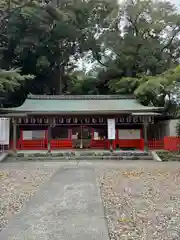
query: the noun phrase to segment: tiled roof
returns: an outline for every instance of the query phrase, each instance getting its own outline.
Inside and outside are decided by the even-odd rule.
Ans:
[[[55,96],[49,95],[29,95],[25,101],[20,107],[4,109],[0,109],[9,112],[17,112],[21,113],[24,112],[30,114],[36,113],[43,114],[52,114],[50,113],[62,114],[113,114],[125,112],[151,112],[160,110],[159,108],[151,107],[144,106],[137,101],[134,97],[119,95],[81,95],[83,96],[77,95],[78,96],[72,95],[63,95],[59,96],[53,95]]]

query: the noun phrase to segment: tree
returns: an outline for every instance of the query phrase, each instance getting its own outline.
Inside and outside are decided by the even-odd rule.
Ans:
[[[178,114],[177,109],[180,103],[180,65],[176,66],[178,67],[165,71],[164,73],[153,76],[147,76],[143,75],[136,78],[132,78],[126,77],[119,79],[111,81],[109,86],[113,92],[124,94],[128,93],[133,94],[137,97],[142,104],[147,105],[166,107],[165,109],[168,114],[174,115]],[[168,103],[166,106],[165,98],[168,97]]]
[[[0,26],[2,27],[3,24],[8,20],[10,16],[14,14],[14,13],[20,9],[24,8],[24,7],[32,5],[32,2],[33,4],[34,0],[23,0],[19,1],[11,0],[2,0],[0,3]]]
[[[67,73],[72,71],[76,65],[77,60],[89,51],[94,52],[99,52],[101,51],[99,43],[96,36],[99,32],[106,24],[105,19],[114,8],[116,1],[97,0],[99,1],[92,0],[86,1],[80,0],[78,1],[70,0],[68,1],[59,1],[42,5],[42,2],[35,2],[34,5],[27,6],[19,10],[9,19],[7,27],[8,31],[8,44],[3,52],[3,61],[4,67],[15,66],[22,67],[23,73],[31,73],[37,76],[35,84],[32,84],[32,88],[30,90],[33,92],[44,92],[55,94],[61,93],[67,82],[65,82]]]
[[[18,89],[22,84],[25,80],[33,79],[35,77],[31,75],[21,75],[19,69],[12,69],[7,71],[5,70],[0,69],[0,92],[8,92],[8,91],[12,92]]]
[[[5,48],[6,47],[2,44],[6,44],[7,38],[7,23],[10,16],[14,14],[17,10],[21,9],[26,6],[27,6],[32,3],[32,0],[26,1],[25,2],[21,1],[20,3],[15,1],[7,0],[9,1],[5,0],[0,2],[0,22],[1,40],[2,40],[0,45],[1,55],[0,55],[2,58],[2,52]],[[34,78],[33,75],[27,74],[29,75],[22,75],[20,69],[4,69],[0,68],[0,88],[1,96],[3,92],[7,94],[7,93],[12,92],[18,89],[25,80],[32,79]]]
[[[112,83],[113,79],[119,79],[124,77],[133,78],[137,78],[141,75],[148,76],[155,76],[164,72],[168,69],[174,67],[178,64],[180,53],[180,41],[179,37],[180,29],[180,15],[175,6],[167,1],[139,0],[126,0],[120,5],[119,14],[115,17],[108,30],[101,35],[101,38],[104,43],[104,48],[107,53],[107,48],[111,54],[111,59],[104,57],[105,60],[103,66],[106,65],[105,71],[104,67],[99,74],[101,81],[101,85],[108,85],[109,80],[111,80],[110,86]],[[114,74],[108,74],[112,72]]]
[[[176,102],[179,95],[178,67],[180,52],[180,42],[179,37],[180,27],[180,15],[174,6],[170,3],[166,1],[140,0],[127,0],[118,6],[115,0],[111,1],[107,0],[90,0],[86,1],[82,0],[45,0],[22,0],[20,5],[12,0],[9,8],[12,13],[8,17],[2,27],[0,37],[1,67],[5,69],[17,68],[21,68],[23,74],[32,74],[37,77],[30,83],[28,80],[26,84],[22,85],[16,94],[24,96],[29,92],[37,94],[57,94],[62,93],[83,94],[134,93],[140,101],[146,105],[164,106],[164,98],[166,95],[170,96],[171,104],[174,97],[173,93],[176,92]],[[97,63],[94,69],[89,73],[76,72],[78,59],[88,56]],[[5,12],[9,12],[6,6]]]
[[[72,75],[71,74],[68,81],[67,82],[67,88],[66,92],[74,95],[78,94],[80,95],[85,93],[86,94],[98,94],[98,90],[96,87],[98,79],[95,77],[89,74],[85,74],[84,72],[75,71]]]
[[[135,76],[139,73],[154,75],[164,72],[167,69],[177,64],[177,60],[179,57],[179,50],[176,45],[179,43],[178,35],[180,32],[180,15],[174,5],[167,1],[137,0],[127,0],[121,7],[119,16],[113,26],[107,34],[105,34],[105,40],[107,45],[113,52],[116,56],[116,60],[121,68],[125,67],[125,76],[131,77]]]

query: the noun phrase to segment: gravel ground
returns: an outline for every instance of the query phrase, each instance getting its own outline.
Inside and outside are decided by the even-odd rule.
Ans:
[[[100,171],[98,173],[101,189],[101,193],[105,208],[105,213],[107,218],[111,240],[124,239],[143,240],[171,240],[180,239],[180,165],[167,164],[158,165],[154,161],[151,166],[143,164],[142,165],[138,164],[128,168],[126,164],[120,165],[121,169],[115,169]]]
[[[44,181],[47,181],[58,168],[55,164],[41,163],[2,163],[0,167],[0,232],[3,227],[7,224],[9,219],[17,212],[22,208],[24,204],[33,194]]]

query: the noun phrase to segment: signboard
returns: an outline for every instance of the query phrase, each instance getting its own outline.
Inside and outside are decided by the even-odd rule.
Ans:
[[[17,124],[25,125],[32,124],[46,125],[50,123],[51,124],[55,126],[56,125],[67,125],[65,124],[77,125],[81,124],[88,125],[106,125],[107,123],[107,117],[84,117],[86,116],[74,117],[71,116],[67,117],[63,117],[59,116],[55,117],[50,116],[48,117],[28,117],[18,118],[17,120]],[[130,116],[125,115],[127,116],[120,116],[115,118],[115,121],[117,125],[128,124],[142,124],[144,121],[146,119],[148,123],[154,123],[154,117],[152,116]]]
[[[9,118],[0,118],[0,144],[3,145],[7,145],[9,144],[10,128],[10,122]]]
[[[115,119],[110,119],[106,120],[108,121],[108,139],[110,140],[114,140],[116,138],[115,123]]]
[[[140,129],[118,129],[118,135],[119,137],[117,138],[122,139],[141,139],[141,134]]]

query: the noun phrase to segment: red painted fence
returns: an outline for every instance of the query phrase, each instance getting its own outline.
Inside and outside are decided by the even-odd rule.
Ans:
[[[148,141],[148,148],[152,150],[160,150],[175,151],[175,152],[180,150],[180,137],[178,136],[179,137],[173,136],[168,136],[164,137],[165,138],[159,140],[155,139],[151,140]]]
[[[180,149],[180,138],[179,136],[177,137],[164,137],[164,149],[170,151],[179,151]]]
[[[72,141],[70,140],[51,140],[51,148],[52,150],[65,149],[71,149],[72,147]]]
[[[110,149],[110,141],[108,140],[94,140],[92,139],[90,144],[90,148],[95,149]]]
[[[114,149],[129,149],[127,148],[135,149],[144,150],[144,140],[142,139],[124,139],[126,140],[120,139],[122,140],[114,140]]]
[[[28,150],[37,150],[41,149],[42,150],[46,150],[47,148],[47,140],[22,140],[24,141],[19,141],[18,144],[17,148],[19,149]]]
[[[154,139],[148,140],[148,149],[153,150],[158,150],[179,151],[180,149],[180,136],[178,137],[168,136],[161,139],[160,140]],[[48,146],[47,139],[43,139],[45,140],[18,140],[17,143],[17,149],[20,150],[47,150]],[[113,149],[132,149],[144,150],[144,139],[139,139],[135,140],[113,140]],[[65,149],[72,149],[72,141],[70,140],[51,140],[51,148],[52,150]],[[90,148],[93,149],[110,149],[110,141],[108,140],[91,140],[90,144]],[[12,148],[13,145],[11,141],[9,148]]]
[[[164,139],[159,139],[161,140],[157,139],[159,140],[155,139],[151,139],[153,140],[148,140],[148,149],[153,150],[159,150],[164,149]]]

